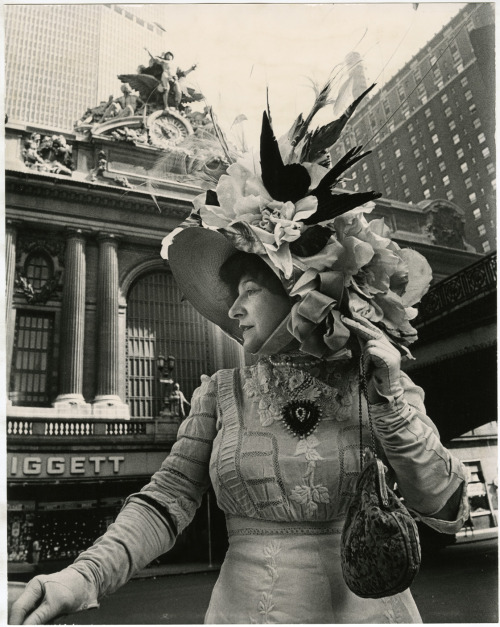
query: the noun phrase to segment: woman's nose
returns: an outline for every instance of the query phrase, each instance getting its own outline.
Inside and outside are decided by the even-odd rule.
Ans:
[[[237,319],[243,315],[242,307],[241,306],[240,301],[240,297],[238,297],[233,303],[231,307],[228,312],[228,316],[232,319]]]

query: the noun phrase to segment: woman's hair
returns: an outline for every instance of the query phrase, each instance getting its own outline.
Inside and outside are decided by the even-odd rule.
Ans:
[[[288,297],[287,293],[278,277],[262,258],[255,254],[239,251],[230,257],[224,262],[219,270],[219,278],[229,287],[232,296],[236,299],[238,295],[238,286],[240,281],[243,276],[249,276],[260,284],[269,289],[272,293],[284,295]]]

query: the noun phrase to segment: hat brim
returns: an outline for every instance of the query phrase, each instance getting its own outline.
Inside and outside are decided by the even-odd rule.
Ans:
[[[189,227],[176,234],[168,250],[168,260],[172,273],[177,284],[184,296],[201,315],[218,326],[226,333],[241,344],[243,340],[238,322],[229,318],[228,313],[233,301],[229,287],[220,279],[219,271],[224,262],[238,251],[225,236],[218,232],[200,227]]]

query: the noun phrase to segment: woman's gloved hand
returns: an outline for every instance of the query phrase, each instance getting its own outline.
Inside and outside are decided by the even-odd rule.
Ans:
[[[373,404],[393,401],[405,393],[400,383],[401,373],[401,354],[389,341],[383,332],[361,316],[355,316],[354,319],[342,318],[343,323],[354,333],[358,336],[363,350],[364,366],[367,384],[368,401]]]
[[[9,625],[32,625],[45,624],[59,616],[76,612],[81,610],[99,607],[96,596],[95,587],[88,579],[71,566],[61,571],[48,575],[41,575],[34,578],[28,583],[25,590],[13,605],[9,617]]]

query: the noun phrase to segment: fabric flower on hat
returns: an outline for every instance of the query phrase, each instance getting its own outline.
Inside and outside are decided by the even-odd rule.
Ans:
[[[368,222],[361,211],[371,212],[374,207],[365,207],[348,212],[335,220],[336,232],[340,242],[345,245],[351,239],[365,242],[374,251],[371,259],[352,275],[348,292],[350,310],[354,313],[361,315],[379,326],[395,340],[405,346],[415,341],[417,333],[410,323],[418,313],[412,306],[421,299],[428,289],[432,278],[432,272],[428,263],[422,255],[412,249],[402,249],[388,237],[389,231],[382,218]]]

